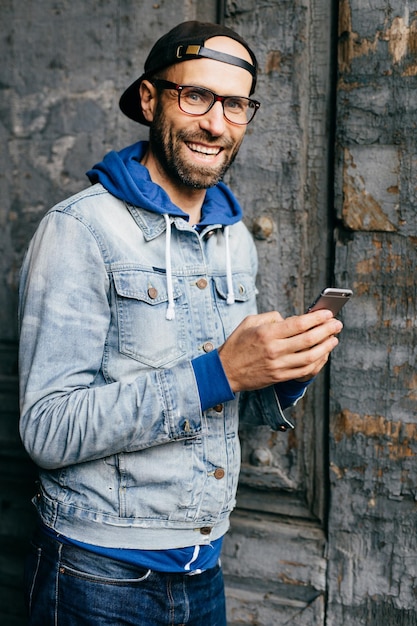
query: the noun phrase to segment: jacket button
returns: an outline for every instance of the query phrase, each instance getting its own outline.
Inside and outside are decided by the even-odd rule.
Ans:
[[[219,413],[222,412],[223,408],[223,404],[218,404],[213,407],[213,409],[214,411]]]
[[[288,428],[284,425],[280,425],[278,428],[279,431],[285,432],[287,429]]]
[[[203,535],[209,535],[211,533],[212,529],[211,527],[201,527],[200,529],[200,533]]]
[[[204,278],[200,278],[196,283],[197,287],[202,290],[206,288],[208,284],[208,281]]]
[[[214,472],[214,477],[218,480],[224,478],[225,474],[225,470],[222,468],[217,468]]]
[[[156,299],[158,295],[158,292],[156,288],[152,287],[150,287],[147,292],[150,299]]]
[[[210,352],[214,350],[214,344],[211,342],[205,342],[203,345],[203,349],[206,353]]]

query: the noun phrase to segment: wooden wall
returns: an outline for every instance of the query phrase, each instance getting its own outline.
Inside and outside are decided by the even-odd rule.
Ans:
[[[338,222],[336,233],[335,276],[339,281],[348,277],[356,295],[346,312],[344,348],[332,361],[331,378],[330,462],[331,498],[329,525],[328,624],[332,626],[366,624],[417,624],[416,598],[417,590],[417,468],[416,464],[417,440],[416,330],[417,200],[417,3],[402,1],[390,4],[381,0],[370,4],[361,0],[341,0],[339,11],[339,72],[337,86],[335,209]]]

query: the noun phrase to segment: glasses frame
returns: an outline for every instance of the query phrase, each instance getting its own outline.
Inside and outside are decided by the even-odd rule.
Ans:
[[[207,114],[217,102],[221,102],[223,110],[223,114],[226,120],[231,123],[240,126],[246,126],[253,120],[257,111],[260,107],[261,103],[257,100],[241,96],[221,96],[209,89],[204,87],[193,85],[182,85],[162,79],[154,79],[150,82],[158,89],[171,89],[177,91],[178,97],[178,105],[181,111],[186,114],[195,117]],[[203,113],[192,113],[183,109],[181,105],[181,93],[186,88],[194,88],[197,90],[202,90],[212,95],[213,99],[207,110]],[[252,106],[253,114],[251,118],[245,122],[238,122],[235,120],[231,119],[225,114],[224,105],[225,100],[230,98],[238,98],[248,101],[250,106]]]

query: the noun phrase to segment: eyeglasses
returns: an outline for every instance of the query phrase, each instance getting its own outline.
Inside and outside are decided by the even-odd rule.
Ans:
[[[224,117],[233,124],[244,125],[248,124],[254,117],[260,106],[260,102],[249,98],[238,96],[221,96],[208,89],[201,87],[184,85],[180,85],[163,79],[153,79],[152,84],[158,89],[171,89],[178,92],[178,105],[181,111],[190,115],[197,116],[206,114],[214,105],[218,101],[222,103]]]

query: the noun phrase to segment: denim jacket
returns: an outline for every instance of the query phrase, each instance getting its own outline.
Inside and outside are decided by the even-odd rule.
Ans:
[[[54,207],[43,219],[29,247],[21,273],[20,322],[21,437],[28,452],[40,469],[40,490],[34,501],[43,522],[58,532],[84,542],[110,547],[156,549],[208,543],[224,534],[235,499],[240,463],[238,415],[241,402],[241,420],[285,430],[289,426],[274,388],[243,394],[202,412],[192,360],[219,346],[247,315],[256,313],[256,253],[252,238],[241,221],[231,226],[227,243],[222,226],[211,226],[198,233],[181,217],[170,218],[171,295],[175,305],[175,319],[166,319],[169,298],[166,261],[167,220],[161,215],[128,205],[97,184]],[[227,304],[226,242],[231,259],[234,304]]]

